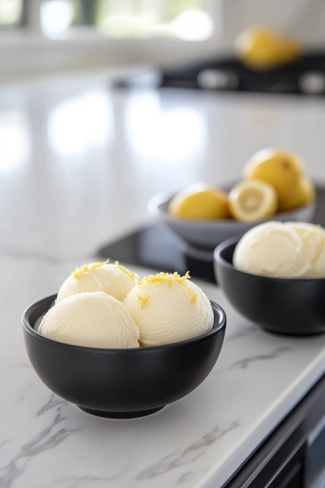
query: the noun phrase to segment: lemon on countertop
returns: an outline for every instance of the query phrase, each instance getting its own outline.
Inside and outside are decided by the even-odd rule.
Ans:
[[[306,194],[301,185],[301,180],[304,176],[304,165],[301,159],[292,152],[271,148],[262,150],[253,155],[245,166],[243,174],[246,179],[257,179],[271,184],[275,189],[278,195],[278,211],[288,211],[305,204]]]
[[[274,215],[277,209],[277,194],[274,188],[269,184],[262,181],[250,179],[252,180],[244,180],[235,185],[231,190],[228,196],[230,214],[236,219],[243,222],[254,222],[268,217]]]
[[[302,53],[302,49],[299,43],[295,40],[279,34],[271,29],[263,26],[252,26],[240,34],[235,41],[235,49],[240,60],[249,68],[257,70],[270,70],[299,59]]]
[[[204,184],[196,184],[188,187],[180,192],[171,199],[168,208],[169,213],[173,216],[176,217],[188,219],[198,219],[202,220],[211,219],[223,219],[229,217],[228,201],[227,194],[222,191]]]

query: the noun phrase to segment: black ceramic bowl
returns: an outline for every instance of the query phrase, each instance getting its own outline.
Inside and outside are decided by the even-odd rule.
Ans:
[[[124,349],[104,349],[84,347],[62,343],[49,339],[39,334],[35,329],[40,318],[48,311],[57,296],[53,295],[33,304],[23,313],[23,330],[26,349],[30,360],[40,379],[55,393],[88,413],[111,418],[134,418],[154,413],[168,404],[180,399],[199,386],[211,371],[219,356],[224,339],[226,324],[226,315],[220,306],[211,302],[214,314],[214,325],[212,330],[198,337],[180,342],[156,347]]]
[[[235,248],[240,238],[240,236],[226,240],[214,250],[214,268],[219,283],[228,299],[235,309],[248,319],[260,325],[265,329],[276,333],[294,335],[311,335],[325,332],[325,279],[289,279],[265,277],[246,273],[235,269],[232,261]]]

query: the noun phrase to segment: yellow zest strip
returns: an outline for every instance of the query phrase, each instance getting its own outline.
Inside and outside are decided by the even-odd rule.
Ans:
[[[182,277],[177,278],[177,280],[180,284],[181,283],[185,281],[190,278],[189,272],[187,271],[185,275]]]
[[[187,293],[188,292],[191,298],[191,303],[193,306],[195,302],[197,297],[197,293],[192,291],[188,285],[187,289]]]
[[[137,293],[137,298],[140,300],[141,304],[141,309],[144,309],[145,306],[148,302],[150,298],[150,295],[146,296],[148,297],[143,297],[138,294]]]
[[[161,272],[156,275],[151,275],[147,277],[145,275],[144,278],[142,280],[137,282],[138,285],[141,285],[146,282],[148,283],[161,282],[168,278],[169,275],[170,274]]]
[[[189,272],[188,272],[182,277],[176,272],[173,273],[173,274],[161,272],[156,275],[151,275],[147,277],[146,276],[141,280],[136,282],[139,286],[143,285],[145,283],[159,283],[167,281],[168,285],[168,287],[171,287],[173,282],[183,283],[185,281],[190,278]]]
[[[72,273],[73,278],[77,279],[84,275],[85,274],[94,270],[101,267],[109,262],[109,259],[108,259],[104,262],[97,262],[91,263],[87,265],[85,264],[75,269]]]
[[[135,273],[130,271],[126,268],[118,263],[120,262],[119,261],[115,261],[115,266],[130,277],[130,278],[134,278],[135,277]]]

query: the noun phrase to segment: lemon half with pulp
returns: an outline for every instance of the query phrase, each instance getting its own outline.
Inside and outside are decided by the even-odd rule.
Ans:
[[[273,215],[277,209],[277,195],[275,189],[270,184],[257,180],[244,180],[235,185],[231,190],[228,197],[229,203],[229,209],[232,216],[236,219],[243,222],[251,222],[258,221]]]

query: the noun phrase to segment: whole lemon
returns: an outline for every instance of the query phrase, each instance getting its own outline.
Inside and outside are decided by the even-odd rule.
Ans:
[[[235,49],[240,60],[249,68],[257,70],[267,70],[276,68],[281,65],[295,61],[301,56],[302,50],[298,42],[295,40],[282,35],[264,26],[253,26],[241,33],[237,38],[235,42]]]
[[[293,210],[306,204],[306,194],[302,183],[302,179],[299,179],[298,183],[290,189],[285,196],[282,197],[282,207],[279,206],[279,211],[288,211]]]
[[[168,206],[168,210],[171,215],[175,217],[189,219],[199,219],[203,220],[208,219],[223,219],[229,217],[228,202],[227,194],[222,191],[204,184],[195,184],[183,190],[172,198]]]
[[[270,148],[262,150],[253,155],[244,168],[244,176],[245,178],[262,180],[272,185],[275,189],[278,195],[278,212],[290,210],[304,204],[304,198],[302,194],[301,180],[304,175],[304,165],[301,159],[293,153],[282,150]]]
[[[315,188],[313,183],[312,182],[308,177],[305,176],[301,178],[300,183],[301,188],[304,195],[304,204],[308,204],[313,202],[315,200],[316,196]]]
[[[288,192],[285,201],[285,210],[291,210],[307,204],[312,202],[315,198],[315,191],[314,186],[310,180],[304,176],[299,179],[298,184],[291,188],[290,192]]]

